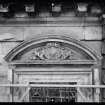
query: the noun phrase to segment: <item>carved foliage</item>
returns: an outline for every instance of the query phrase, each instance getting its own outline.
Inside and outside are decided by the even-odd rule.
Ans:
[[[21,54],[17,57],[18,59],[16,60],[21,60],[23,62],[30,62],[39,61],[37,62],[42,61],[42,62],[45,61],[51,62],[54,61],[52,62],[58,61],[56,62],[67,60],[84,60],[88,59],[86,55],[83,53],[77,48],[76,47],[74,48],[70,46],[60,42],[61,43],[57,42],[50,42],[48,43],[43,43],[43,45],[40,45],[36,47],[31,49],[32,50],[28,49],[27,49],[26,53]]]
[[[33,50],[31,58],[33,60],[47,60],[45,59],[50,60],[61,60],[70,59],[70,57],[71,57],[73,52],[69,49],[70,48],[64,47],[59,45],[61,44],[53,42],[51,43],[47,43],[46,46],[40,47],[37,48]]]

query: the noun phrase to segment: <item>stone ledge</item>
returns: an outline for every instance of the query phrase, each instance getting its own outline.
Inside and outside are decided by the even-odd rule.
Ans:
[[[64,26],[78,26],[80,25],[78,24],[82,24],[80,26],[84,25],[100,25],[100,19],[97,17],[93,17],[89,16],[91,17],[87,16],[88,17],[83,16],[79,17],[73,16],[70,17],[68,16],[64,17],[44,17],[40,18],[42,17],[30,18],[12,18],[8,19],[6,18],[5,20],[5,18],[1,20],[0,21],[0,26],[7,26],[5,25],[14,26],[31,26],[29,25],[34,26],[38,25],[40,26],[44,25],[42,26],[55,26],[53,25],[57,26],[61,26],[59,25]]]

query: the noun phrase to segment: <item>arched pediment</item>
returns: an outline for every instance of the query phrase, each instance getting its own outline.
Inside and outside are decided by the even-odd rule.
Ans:
[[[100,59],[96,56],[95,52],[92,51],[87,47],[82,44],[78,41],[67,37],[61,36],[63,37],[55,36],[45,36],[47,37],[42,37],[29,40],[23,42],[12,50],[13,51],[9,52],[5,58],[6,61],[9,62],[16,62],[14,61],[21,62],[28,62],[45,61],[49,61],[49,62],[53,60],[54,61],[60,61],[58,62],[65,60],[69,60],[67,61],[74,60],[92,60],[96,61]]]

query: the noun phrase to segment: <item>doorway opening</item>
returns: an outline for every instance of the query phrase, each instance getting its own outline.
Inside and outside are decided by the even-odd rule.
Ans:
[[[77,91],[75,87],[32,87],[29,92],[29,101],[32,102],[76,102],[77,100]],[[71,83],[65,83],[68,84],[73,85],[77,83],[73,82]]]

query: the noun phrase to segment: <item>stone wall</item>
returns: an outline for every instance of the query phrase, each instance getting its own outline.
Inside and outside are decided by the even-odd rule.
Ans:
[[[57,22],[55,23],[48,23],[44,24],[40,22],[40,24],[32,23],[28,23],[18,24],[18,22],[14,23],[14,24],[9,23],[5,24],[1,23],[0,26],[0,83],[8,83],[7,72],[8,74],[8,69],[9,69],[4,60],[4,58],[8,53],[10,51],[19,44],[23,41],[29,39],[34,38],[41,35],[41,36],[48,35],[63,35],[68,36],[75,39],[80,40],[80,41],[88,46],[89,46],[90,49],[94,50],[97,54],[97,55],[101,56],[102,55],[101,50],[102,52],[102,38],[103,36],[102,31],[102,27],[96,18],[93,18],[84,22],[81,18],[75,18],[79,21],[77,21],[73,23],[73,21],[69,21],[64,23],[65,24]],[[8,90],[8,88],[6,91],[6,88],[0,88],[1,91],[2,89],[2,92],[0,92],[0,101],[8,101],[8,95],[6,94]],[[75,17],[70,17],[73,18]],[[56,18],[55,19],[56,21]],[[53,20],[54,22],[54,19]]]

